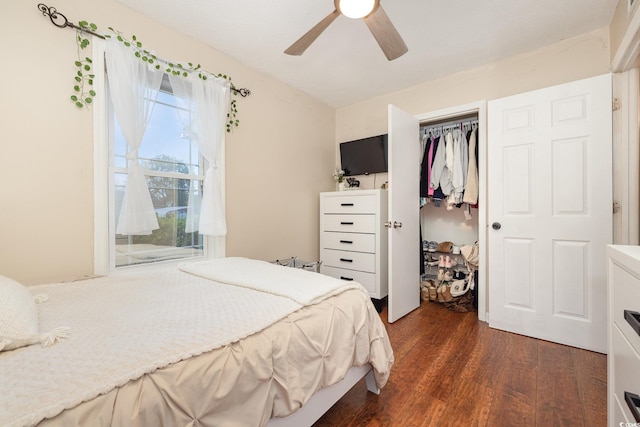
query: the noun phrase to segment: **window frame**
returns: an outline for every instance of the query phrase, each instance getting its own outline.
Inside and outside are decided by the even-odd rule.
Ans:
[[[94,76],[93,88],[97,92],[93,105],[94,179],[94,234],[93,238],[94,260],[94,275],[111,275],[135,273],[147,270],[152,270],[187,262],[193,262],[222,257],[226,256],[226,237],[203,236],[203,244],[204,256],[117,267],[115,265],[115,224],[113,196],[113,179],[114,167],[112,163],[113,154],[109,118],[109,113],[105,68],[105,40],[92,36]],[[221,147],[218,163],[218,170],[220,178],[223,203],[225,199],[225,148],[223,143]]]

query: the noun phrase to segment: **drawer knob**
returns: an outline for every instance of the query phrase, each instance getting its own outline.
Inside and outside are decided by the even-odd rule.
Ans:
[[[634,417],[635,421],[640,423],[640,409],[639,411],[640,403],[640,396],[629,392],[625,391],[624,396],[625,396],[625,400],[630,410]]]
[[[351,222],[342,222],[339,224],[344,225],[352,225],[355,223]]]
[[[341,278],[341,280],[349,281],[353,281],[355,279],[343,276],[339,277]]]
[[[640,335],[640,313],[633,311],[628,310],[624,310],[624,317],[625,319],[636,333],[638,335]]]
[[[345,244],[353,244],[353,241],[345,240],[341,240],[338,242]]]
[[[352,203],[341,203],[341,206],[346,207],[352,207],[355,205]]]
[[[346,262],[351,263],[354,261],[351,259],[340,258],[341,263],[342,262]]]

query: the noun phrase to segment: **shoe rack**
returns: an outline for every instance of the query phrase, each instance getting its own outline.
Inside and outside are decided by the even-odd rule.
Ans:
[[[421,281],[421,293],[422,299],[434,302],[447,303],[454,301],[458,297],[463,295],[469,291],[468,270],[464,263],[464,257],[460,254],[455,254],[447,252],[429,251],[424,253],[425,272],[422,276]]]

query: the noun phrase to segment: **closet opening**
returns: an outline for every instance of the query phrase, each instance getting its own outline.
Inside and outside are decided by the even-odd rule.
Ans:
[[[480,123],[478,110],[430,120],[423,120],[420,124],[421,152],[420,203],[421,277],[421,297],[423,301],[441,304],[452,310],[461,312],[478,311],[479,260],[480,188]]]

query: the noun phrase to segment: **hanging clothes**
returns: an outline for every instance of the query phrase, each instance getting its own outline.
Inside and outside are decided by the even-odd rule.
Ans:
[[[447,209],[451,210],[456,205],[462,203],[467,176],[468,162],[468,143],[465,135],[459,128],[452,131],[452,159],[451,163],[452,167],[451,172],[452,191],[447,200]]]
[[[467,181],[463,198],[463,202],[474,206],[478,202],[479,182],[477,159],[477,128],[471,131],[468,150],[469,158],[467,176]]]
[[[429,192],[431,189],[431,195],[433,190],[429,187],[430,180],[432,161],[432,152],[434,144],[434,140],[433,136],[429,135],[425,135],[423,139],[424,151],[421,166],[420,194],[420,198],[425,198],[429,196]]]
[[[441,201],[445,198],[439,183],[433,183],[434,175],[434,166],[435,168],[437,154],[442,145],[444,147],[443,137],[439,135],[434,138],[432,145],[431,168],[431,172],[429,184],[429,194],[436,206],[439,206]]]
[[[432,169],[430,186],[435,190],[436,190],[440,187],[443,196],[448,196],[453,189],[451,181],[451,170],[449,165],[453,166],[453,138],[450,131],[445,134],[446,135],[441,136],[434,159]],[[436,193],[434,190],[434,198],[436,198]]]

